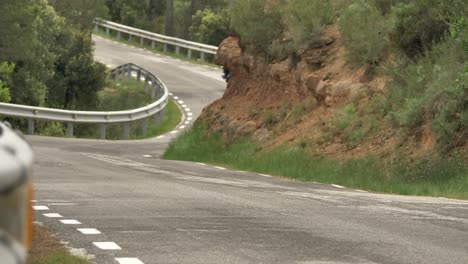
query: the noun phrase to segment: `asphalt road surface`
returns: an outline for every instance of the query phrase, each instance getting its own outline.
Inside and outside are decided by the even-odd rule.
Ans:
[[[441,198],[414,197],[376,194],[329,185],[297,182],[281,178],[229,170],[204,164],[159,160],[159,156],[175,133],[161,138],[138,141],[110,141],[32,137],[28,137],[36,152],[36,163],[34,169],[36,193],[36,220],[49,228],[75,253],[91,255],[93,263],[279,263],[325,264],[344,263],[468,263],[468,202]],[[96,59],[112,66],[133,62],[160,76],[171,92],[186,104],[195,118],[206,105],[222,95],[225,85],[220,77],[221,71],[197,65],[192,65],[162,56],[156,56],[138,49],[97,38]]]

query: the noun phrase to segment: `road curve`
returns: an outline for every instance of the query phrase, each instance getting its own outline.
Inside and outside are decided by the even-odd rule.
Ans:
[[[446,199],[375,194],[329,185],[297,182],[265,175],[234,171],[203,164],[161,160],[157,157],[163,152],[169,138],[134,141],[107,141],[38,137],[28,137],[36,152],[35,178],[36,194],[36,221],[43,223],[76,252],[83,252],[94,256],[93,263],[314,263],[318,264],[351,263],[468,263],[468,201]],[[160,77],[167,85],[170,91],[179,97],[192,109],[194,118],[210,102],[221,96],[225,85],[220,78],[219,70],[188,64],[102,39],[96,38],[96,59],[113,66],[129,62],[140,65]]]

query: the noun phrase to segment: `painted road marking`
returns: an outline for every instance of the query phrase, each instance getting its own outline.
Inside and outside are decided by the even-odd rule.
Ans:
[[[164,135],[160,135],[162,136],[158,136],[157,139],[165,138],[164,137]]]
[[[176,101],[180,104],[184,104],[184,101],[180,100]]]
[[[79,225],[82,223],[78,221],[73,219],[67,219],[65,220],[60,220],[60,222],[64,223],[62,224],[71,225]]]
[[[180,129],[185,129],[185,127],[187,126],[183,125],[178,128]]]
[[[115,258],[116,261],[120,263],[118,264],[145,264],[137,258]]]
[[[169,93],[170,96],[173,96],[173,93]]]
[[[185,108],[186,113],[187,112],[190,112],[191,111],[190,108],[186,107],[188,108]]]
[[[50,209],[46,206],[33,206],[33,209],[37,211],[41,211],[48,210]]]
[[[175,130],[169,133],[174,134],[175,134],[179,132]]]
[[[187,120],[190,121],[194,119],[192,117],[188,117]]]
[[[190,121],[185,121],[184,124],[186,125],[190,124]]]
[[[32,203],[36,203],[38,201],[36,200],[31,200]]]
[[[151,158],[153,156],[151,155],[143,155],[143,157],[147,158]]]
[[[174,96],[172,97],[176,100],[180,99],[178,98],[180,97]]]
[[[268,177],[273,177],[271,175],[265,174],[258,174],[259,176]]]
[[[103,250],[119,250],[122,248],[119,246],[114,242],[93,242],[94,245],[99,248]]]
[[[337,188],[344,189],[346,188],[344,187],[339,185],[333,184],[331,185]]]
[[[52,205],[67,206],[76,205],[76,203],[62,202],[58,202],[54,203],[48,203],[49,206]]]
[[[206,164],[202,163],[195,163],[202,166],[206,166]]]
[[[45,216],[51,218],[62,218],[63,216],[57,213],[45,213],[47,214],[42,214]]]
[[[226,168],[217,166],[215,166],[213,167],[221,170],[226,170]]]
[[[190,112],[187,113],[188,116],[192,116],[193,114]]]
[[[182,107],[185,108],[188,106],[185,104],[183,104]]]
[[[83,234],[87,235],[100,234],[102,233],[98,230],[94,228],[78,228],[77,230]]]

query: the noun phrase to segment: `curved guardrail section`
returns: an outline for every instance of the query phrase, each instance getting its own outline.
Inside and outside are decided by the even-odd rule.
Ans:
[[[33,162],[33,155],[32,150],[28,143],[18,134],[5,124],[0,122],[0,223],[0,263],[25,263],[27,254],[27,248],[31,247],[32,229],[32,214],[31,203],[32,195],[31,170]]]
[[[109,75],[113,79],[118,80],[122,78],[127,78],[136,77],[138,81],[145,81],[145,91],[148,92],[151,86],[151,97],[157,100],[149,105],[136,109],[124,111],[74,111],[21,105],[15,104],[0,103],[0,115],[23,118],[28,118],[28,134],[34,134],[34,120],[40,120],[66,122],[68,126],[67,130],[69,138],[73,136],[73,123],[101,124],[101,138],[106,139],[106,124],[115,123],[122,123],[124,127],[124,132],[123,139],[129,139],[129,123],[135,121],[143,119],[145,122],[143,132],[146,135],[147,123],[147,118],[154,116],[154,122],[158,123],[158,120],[162,119],[164,113],[164,109],[168,102],[169,97],[167,88],[159,78],[146,70],[134,64],[130,63],[118,67],[112,70]]]
[[[192,51],[196,51],[200,52],[200,59],[205,62],[205,54],[211,54],[215,55],[217,51],[218,47],[181,39],[179,38],[171,37],[147,31],[127,26],[113,22],[100,19],[95,19],[95,31],[98,32],[100,27],[104,28],[107,35],[109,35],[111,30],[117,31],[117,38],[121,40],[121,33],[129,34],[129,40],[131,40],[133,36],[140,37],[140,45],[143,46],[145,40],[151,41],[151,46],[154,50],[155,42],[164,44],[164,51],[167,52],[169,45],[175,46],[175,50],[176,54],[180,54],[180,48],[184,48],[187,49],[187,57],[192,58]]]

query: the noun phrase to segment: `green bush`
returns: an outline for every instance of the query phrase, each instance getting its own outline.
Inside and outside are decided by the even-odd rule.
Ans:
[[[374,5],[364,0],[359,0],[349,6],[342,15],[339,25],[344,37],[346,46],[348,50],[348,56],[349,60],[352,64],[374,66],[378,65],[382,57],[389,46],[389,41],[387,37],[387,30],[385,17],[380,13]]]
[[[192,24],[189,30],[190,32],[191,39],[195,41],[212,45],[218,46],[229,34],[229,22],[228,15],[224,12],[219,12],[215,13],[212,9],[205,9],[197,11],[192,20]]]
[[[392,107],[392,115],[396,123],[402,127],[411,135],[420,132],[424,126],[431,126],[435,133],[439,147],[444,151],[463,143],[468,134],[468,130],[466,126],[468,119],[468,76],[467,62],[468,54],[463,48],[460,41],[456,39],[450,39],[445,42],[435,46],[432,50],[419,60],[417,64],[399,65],[397,70],[393,73],[393,81],[388,87],[388,99]]]
[[[414,57],[419,55],[430,48],[433,44],[441,41],[448,30],[448,24],[441,15],[442,10],[440,10],[438,5],[434,3],[440,1],[430,0],[421,0],[421,1],[406,3],[400,3],[392,7],[393,24],[392,33],[393,41],[397,47],[410,57]]]
[[[268,55],[268,50],[271,43],[280,36],[283,31],[284,26],[282,22],[281,9],[278,4],[273,4],[268,9],[265,5],[265,1],[261,0],[239,0],[237,1],[232,1],[230,9],[231,14],[236,14],[231,16],[231,26],[234,31],[239,34],[243,45],[248,46],[259,52],[263,53],[263,55]]]
[[[329,0],[291,0],[286,10],[286,15],[284,15],[285,24],[294,44],[292,48],[296,49],[305,48],[309,44],[318,40],[322,31],[323,26],[332,22],[333,18],[332,13],[332,8]]]

